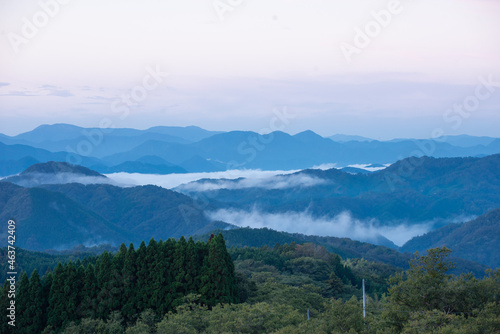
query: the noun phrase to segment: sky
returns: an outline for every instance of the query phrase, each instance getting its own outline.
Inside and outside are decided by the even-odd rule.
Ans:
[[[53,0],[22,1],[0,0],[0,133],[13,135],[30,130],[41,124],[67,123],[95,128],[103,124],[143,129],[159,125],[198,126],[211,130],[249,130],[260,132],[280,130],[293,134],[309,129],[326,136],[340,133],[358,135],[384,140],[401,137],[430,138],[438,134],[464,134],[500,137],[500,1],[494,0],[251,0],[148,0],[142,1],[120,0],[99,1]]]

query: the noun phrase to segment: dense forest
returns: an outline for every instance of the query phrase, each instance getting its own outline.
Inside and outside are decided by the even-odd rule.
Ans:
[[[221,234],[210,238],[207,243],[195,242],[191,238],[187,241],[182,236],[177,242],[173,239],[157,242],[152,238],[147,247],[143,241],[136,251],[132,243],[128,248],[123,244],[114,256],[106,251],[99,256],[86,258],[82,261],[59,263],[54,270],[41,278],[37,270],[34,270],[29,278],[25,271],[17,283],[15,294],[16,318],[16,333],[24,333],[57,332],[71,324],[85,322],[81,319],[92,320],[105,320],[111,317],[120,317],[125,324],[136,320],[136,315],[146,311],[158,314],[164,314],[173,311],[183,303],[184,297],[190,294],[197,294],[196,302],[209,308],[219,304],[231,304],[239,301],[233,262],[227,250]],[[0,298],[0,304],[6,318],[11,298],[9,298],[10,284],[6,280]],[[0,329],[1,333],[10,333],[12,328],[6,321],[2,321]]]
[[[17,333],[291,333],[500,333],[500,270],[489,271],[484,278],[478,279],[471,274],[453,275],[448,272],[454,266],[449,257],[451,251],[445,247],[428,250],[425,256],[415,255],[406,271],[391,265],[359,258],[343,259],[323,246],[311,243],[300,244],[293,242],[273,246],[226,248],[224,238],[219,234],[206,243],[183,239],[142,243],[136,251],[132,245],[127,249],[124,244],[114,254],[105,252],[98,256],[92,255],[80,258],[80,254],[49,256],[42,253],[30,253],[34,266],[39,254],[43,264],[49,265],[51,256],[53,261],[68,259],[41,277],[36,269],[29,278],[24,272],[17,284]],[[365,280],[368,299],[365,319],[363,315],[361,280]],[[6,283],[0,299],[0,306],[5,310],[8,305]],[[13,333],[4,321],[0,333]]]

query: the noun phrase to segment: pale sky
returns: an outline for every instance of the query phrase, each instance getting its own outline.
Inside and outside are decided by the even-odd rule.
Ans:
[[[362,135],[378,139],[401,137],[429,138],[436,128],[447,134],[462,134],[500,136],[500,1],[494,0],[251,0],[185,0],[181,1],[159,0],[134,1],[128,0],[50,0],[32,1],[0,0],[0,133],[12,135],[28,131],[41,124],[68,123],[96,128],[104,118],[117,127],[147,128],[158,125],[195,125],[212,130],[262,130],[270,127],[277,109],[284,108],[294,117],[278,125],[282,131],[294,133],[309,129],[325,136],[338,133]],[[169,73],[156,81],[149,74],[153,69]],[[130,106],[126,106],[121,96],[134,93]],[[466,111],[459,112],[452,107],[466,103]],[[494,82],[485,88],[483,81]]]

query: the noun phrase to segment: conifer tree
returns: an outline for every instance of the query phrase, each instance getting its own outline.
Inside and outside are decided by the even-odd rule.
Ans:
[[[49,304],[47,314],[48,318],[46,323],[54,328],[60,328],[66,323],[69,318],[67,311],[66,299],[65,290],[65,271],[61,263],[58,264],[52,276],[52,282],[50,290],[49,299]]]
[[[149,303],[144,296],[145,287],[148,283],[149,276],[147,260],[147,248],[144,241],[142,241],[136,253],[136,270],[137,275],[136,288],[136,292],[134,300],[136,309],[139,313],[145,310]]]
[[[99,265],[97,272],[98,293],[97,298],[97,317],[101,319],[105,320],[111,311],[110,307],[111,301],[110,297],[111,285],[111,261],[110,254],[106,251],[104,251],[100,258]]]
[[[124,292],[123,293],[123,304],[121,312],[126,321],[131,321],[133,317],[137,312],[135,301],[136,295],[136,283],[137,279],[136,274],[136,253],[134,247],[131,242],[126,253],[122,272]]]
[[[120,310],[123,303],[123,296],[124,288],[123,275],[122,271],[124,266],[125,258],[127,250],[126,245],[122,243],[118,252],[114,255],[112,259],[110,283],[109,282],[110,296],[109,294],[110,301],[109,305],[111,313],[113,311]]]
[[[26,333],[38,333],[42,331],[45,326],[44,320],[45,316],[46,309],[44,309],[44,296],[42,283],[39,275],[36,268],[31,275],[29,285],[29,295],[30,303],[25,312],[25,317],[29,319],[29,325],[27,329]]]
[[[159,250],[161,253],[161,262],[160,266],[162,267],[161,273],[163,277],[164,284],[160,287],[161,295],[161,299],[160,304],[158,308],[158,314],[161,315],[165,314],[169,311],[173,310],[172,303],[175,297],[176,288],[175,287],[175,280],[174,265],[173,260],[175,255],[176,245],[176,241],[170,238],[163,242]]]
[[[95,268],[93,264],[89,264],[86,268],[83,276],[82,277],[83,283],[82,288],[79,292],[79,297],[80,303],[77,311],[81,319],[82,318],[95,318],[97,313],[97,303],[96,305],[98,291],[97,286],[97,279],[95,273]]]
[[[154,250],[155,254],[155,265],[151,266],[150,279],[151,284],[150,288],[151,290],[150,303],[149,308],[156,312],[162,312],[158,314],[163,314],[163,306],[165,302],[165,298],[166,288],[168,285],[166,274],[170,264],[166,263],[166,258],[163,252],[163,245],[164,243],[160,240],[156,245]],[[149,248],[152,246],[150,241],[150,246],[147,247]]]
[[[21,276],[21,278],[17,287],[16,300],[16,326],[21,334],[28,333],[27,330],[30,320],[27,315],[27,309],[30,305],[29,286],[29,281],[28,276],[25,271]]]
[[[219,233],[218,237],[223,258],[226,268],[228,274],[227,279],[228,288],[229,292],[227,299],[229,303],[239,303],[238,295],[239,296],[237,279],[236,278],[234,264],[229,253],[228,253],[227,249],[223,235]]]
[[[186,293],[196,292],[198,287],[197,280],[199,273],[200,265],[198,257],[198,253],[196,247],[196,245],[191,236],[187,243],[186,251],[185,270],[185,275],[184,280],[186,288]]]
[[[182,303],[182,297],[187,294],[185,281],[186,275],[186,257],[187,243],[184,237],[182,236],[176,244],[176,249],[175,249],[173,266],[175,278],[175,283],[174,281],[175,289],[175,297],[176,301],[174,307]]]
[[[82,281],[80,277],[78,277],[77,273],[77,269],[71,261],[65,267],[65,277],[64,290],[66,307],[67,317],[64,322],[64,326],[65,324],[78,319],[77,310],[79,303],[79,298],[78,294],[81,289],[81,285]]]
[[[43,298],[42,297],[43,303],[43,309],[44,311],[43,316],[43,320],[44,328],[47,324],[49,307],[50,293],[53,281],[53,273],[49,271],[47,271],[43,278],[42,286]]]
[[[230,303],[237,302],[238,291],[237,290],[237,283],[234,272],[234,266],[228,253],[225,244],[222,234],[219,235],[210,239],[208,243],[208,256],[205,258],[203,271],[201,291],[202,295],[202,301],[209,306],[213,306],[219,303]]]
[[[11,327],[8,323],[10,320],[7,316],[9,312],[8,307],[9,309],[10,303],[10,298],[8,298],[9,288],[10,290],[10,285],[8,281],[6,280],[0,292],[0,305],[2,317],[2,321],[0,323],[0,333],[8,333],[11,328]]]
[[[160,299],[158,288],[161,286],[156,284],[160,282],[157,281],[162,279],[158,277],[158,263],[160,255],[158,248],[158,243],[152,238],[151,238],[147,247],[146,257],[147,279],[145,283],[142,287],[142,296],[144,304],[146,309],[151,309],[155,312]]]

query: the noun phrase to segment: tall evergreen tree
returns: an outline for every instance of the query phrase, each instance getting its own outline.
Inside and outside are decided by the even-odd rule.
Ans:
[[[89,264],[86,268],[83,276],[82,277],[83,283],[82,288],[79,292],[79,299],[80,303],[77,311],[81,319],[82,318],[95,318],[97,313],[97,295],[98,291],[97,284],[97,279],[95,273],[95,268],[93,264]]]
[[[9,312],[8,307],[9,309],[10,303],[10,298],[8,298],[9,288],[10,290],[10,285],[8,281],[5,281],[3,287],[0,292],[0,305],[2,317],[2,321],[0,321],[0,333],[9,333],[9,331],[13,328],[8,323],[10,320],[7,316]]]
[[[52,276],[52,282],[50,290],[48,311],[47,314],[48,315],[47,324],[55,328],[62,328],[64,323],[68,322],[69,316],[67,310],[67,306],[65,288],[65,271],[61,263],[58,264]]]
[[[154,252],[154,263],[151,267],[150,276],[150,283],[151,281],[150,289],[151,293],[150,298],[150,303],[149,308],[158,313],[159,314],[163,314],[163,305],[165,301],[165,288],[168,284],[166,274],[169,266],[166,262],[166,258],[163,252],[163,241],[160,240],[156,245],[152,245],[150,241],[148,248],[149,253],[149,248],[154,247],[150,250]]]
[[[111,312],[120,310],[124,302],[123,297],[124,288],[123,275],[123,269],[127,250],[126,245],[122,243],[118,252],[112,257],[111,274],[110,281],[109,285],[110,301],[109,307]]]
[[[199,276],[200,263],[199,262],[197,248],[191,236],[187,243],[186,249],[185,268],[185,275],[184,280],[186,288],[186,293],[195,293],[198,288],[197,280]]]
[[[106,251],[104,251],[100,258],[99,264],[97,272],[98,293],[97,298],[97,317],[104,320],[110,314],[111,310],[111,302],[112,304],[111,295],[111,261],[110,254]]]
[[[42,283],[39,275],[36,268],[31,275],[29,285],[29,295],[30,303],[26,310],[25,315],[26,318],[30,320],[27,328],[26,333],[39,333],[44,329],[45,325],[44,321],[46,309],[44,309],[44,296]]]
[[[125,256],[124,264],[122,272],[124,292],[123,293],[123,305],[121,311],[123,316],[127,322],[132,320],[134,315],[138,313],[136,307],[135,299],[136,297],[136,284],[137,280],[136,271],[136,253],[132,242],[129,247]]]
[[[174,261],[175,252],[176,248],[176,241],[170,238],[163,242],[160,249],[162,262],[160,265],[162,268],[161,274],[162,274],[164,283],[160,289],[161,300],[160,305],[158,308],[158,314],[162,315],[167,313],[169,311],[173,310],[172,303],[175,297],[176,289],[175,284]]]
[[[77,275],[77,269],[71,261],[64,268],[64,299],[66,316],[63,320],[63,327],[70,322],[78,319],[77,308],[79,304],[79,292],[81,288],[82,279]]]
[[[134,300],[137,311],[140,313],[144,311],[149,303],[144,296],[145,286],[147,286],[149,277],[148,267],[147,260],[147,248],[144,241],[142,241],[136,253],[136,274],[137,278],[136,285],[136,292]]]
[[[178,241],[177,240],[174,256],[174,260],[173,265],[175,281],[175,297],[174,308],[182,303],[182,298],[187,294],[185,281],[186,275],[186,257],[187,243],[184,237],[182,235]]]
[[[53,281],[53,273],[49,271],[47,271],[43,278],[42,286],[43,300],[43,321],[44,327],[47,325],[49,308],[50,293]]]
[[[29,283],[28,275],[25,271],[21,276],[21,278],[17,287],[16,300],[16,326],[19,332],[23,334],[28,333],[27,330],[30,320],[27,313],[27,310],[30,304]]]
[[[163,279],[158,277],[158,268],[159,270],[158,262],[160,258],[160,254],[157,242],[151,237],[147,248],[146,257],[147,279],[145,283],[141,288],[143,301],[146,309],[151,309],[155,312],[160,301],[159,290],[161,285],[160,281]]]
[[[209,306],[213,306],[219,303],[230,303],[237,302],[238,291],[236,278],[234,272],[234,267],[230,255],[228,254],[222,234],[210,239],[208,243],[208,255],[204,261],[203,275],[201,285],[202,301]]]

